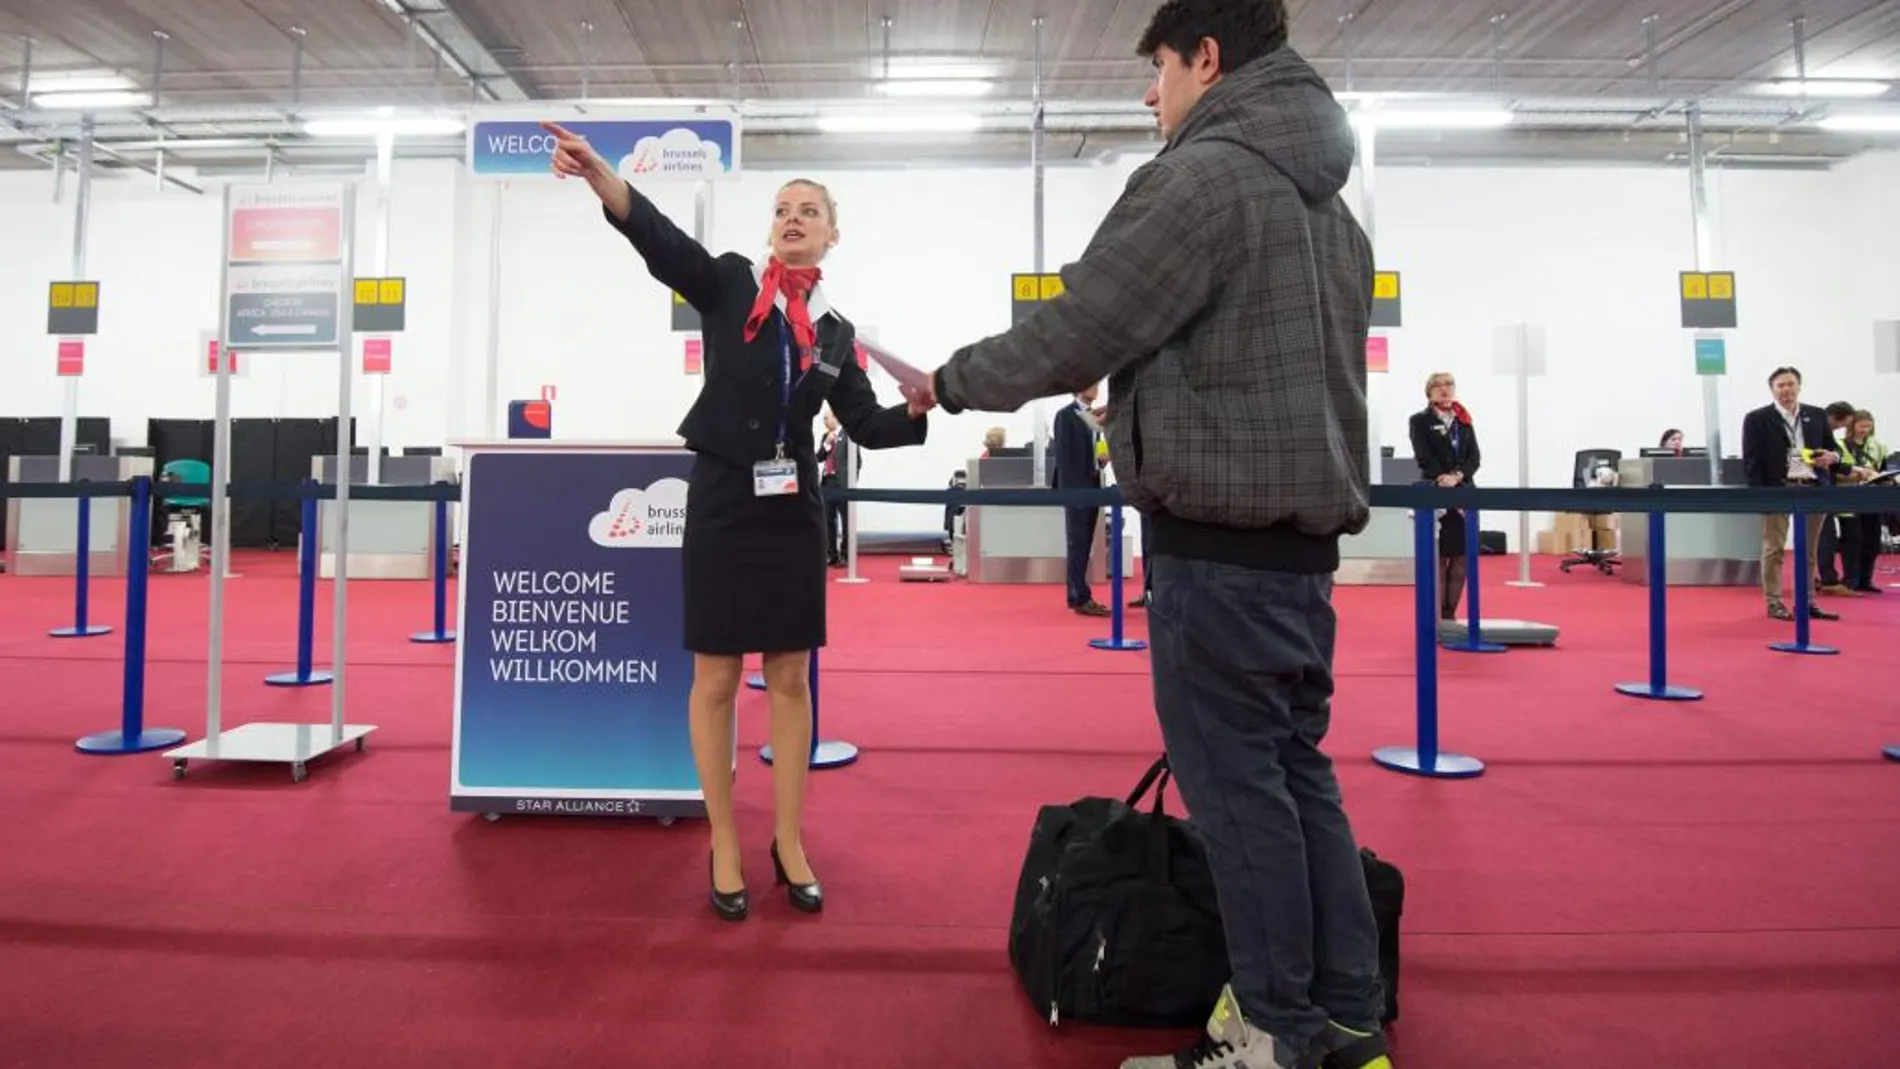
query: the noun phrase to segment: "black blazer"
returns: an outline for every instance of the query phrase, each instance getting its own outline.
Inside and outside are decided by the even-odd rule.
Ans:
[[[1458,424],[1458,445],[1454,448],[1448,427],[1439,419],[1435,410],[1428,406],[1425,410],[1412,414],[1409,423],[1409,435],[1414,457],[1424,481],[1431,482],[1443,475],[1462,472],[1464,485],[1475,485],[1475,476],[1481,464],[1481,451],[1474,428],[1468,424]]]
[[[1787,451],[1790,447],[1786,425],[1776,405],[1771,404],[1749,412],[1744,419],[1742,430],[1742,454],[1747,485],[1760,487],[1780,487],[1787,484]],[[1840,453],[1824,409],[1802,403],[1798,407],[1801,447],[1813,450]],[[1832,476],[1848,470],[1849,465],[1841,463],[1829,469],[1816,468],[1816,476],[1823,481],[1831,481]]]
[[[1079,410],[1079,402],[1073,402],[1055,415],[1052,436],[1051,486],[1063,488],[1099,488],[1101,484],[1101,470],[1095,456],[1095,433]]]
[[[823,434],[818,435],[815,457],[821,471],[834,452],[840,452],[838,478],[845,474],[845,456],[849,455],[849,443],[853,440],[847,431],[841,425],[837,434],[828,444]],[[857,452],[857,461],[851,482],[855,485],[862,471],[863,451]]]
[[[700,392],[677,431],[690,448],[741,468],[774,457],[782,408],[780,326],[783,314],[776,310],[754,339],[746,341],[743,330],[760,287],[752,260],[735,252],[715,257],[629,184],[630,210],[624,223],[603,208],[604,217],[629,240],[655,279],[679,294],[700,313],[704,341],[703,380]],[[807,471],[816,467],[814,422],[826,401],[842,426],[862,449],[879,449],[922,444],[927,437],[927,418],[911,419],[906,405],[880,406],[868,377],[856,360],[855,326],[817,297],[811,303],[817,342],[811,368],[801,375],[795,353],[791,370],[794,386],[786,419],[787,455]]]

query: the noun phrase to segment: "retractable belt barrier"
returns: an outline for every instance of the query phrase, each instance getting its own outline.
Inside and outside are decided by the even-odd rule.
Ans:
[[[1642,513],[1648,516],[1649,636],[1650,678],[1617,686],[1619,693],[1654,700],[1695,700],[1701,693],[1668,683],[1666,663],[1666,585],[1664,521],[1668,514],[1770,514],[1900,513],[1900,487],[1491,488],[1420,485],[1373,485],[1368,494],[1371,508],[1412,510],[1415,526],[1417,638],[1417,738],[1414,746],[1381,748],[1373,756],[1383,768],[1433,778],[1470,778],[1483,772],[1478,759],[1439,750],[1436,659],[1438,643],[1434,526],[1437,510],[1461,508],[1474,528],[1478,512],[1545,512]],[[1128,504],[1119,489],[890,489],[828,486],[820,489],[825,501],[1027,508],[1102,507],[1113,509],[1110,529],[1119,529],[1120,510]],[[146,568],[134,567],[128,575],[125,709],[120,731],[80,740],[84,752],[119,753],[142,751],[143,646]],[[0,498],[76,499],[83,503],[78,523],[83,537],[89,525],[88,499],[125,496],[140,506],[153,499],[211,496],[214,488],[204,483],[160,482],[143,477],[122,481],[0,484]],[[430,639],[446,639],[441,588],[446,581],[446,504],[461,500],[461,486],[445,482],[411,486],[351,485],[351,500],[438,502],[436,625]],[[1773,644],[1771,648],[1792,653],[1837,653],[1835,648],[1810,645],[1806,524],[1798,519],[1792,524],[1795,544],[1795,642]],[[334,500],[335,485],[316,483],[232,483],[225,493],[231,499]],[[1111,576],[1116,615],[1122,605],[1121,546],[1115,546]],[[1093,643],[1103,649],[1138,648],[1122,639],[1118,620],[1112,638]],[[87,627],[84,590],[76,597],[77,625]],[[814,761],[823,767],[823,745],[814,731]],[[1887,747],[1883,755],[1900,760],[1900,747]],[[1474,614],[1469,629],[1474,640],[1480,623]],[[817,657],[811,666],[815,698]],[[87,569],[76,569],[83,588]]]

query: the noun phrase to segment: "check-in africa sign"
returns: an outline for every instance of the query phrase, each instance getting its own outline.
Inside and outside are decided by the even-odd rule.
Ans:
[[[550,165],[555,140],[540,124],[546,118],[587,139],[597,153],[629,181],[683,180],[696,181],[730,178],[739,175],[740,130],[737,115],[695,112],[673,115],[643,113],[636,116],[592,113],[584,117],[537,116],[518,113],[475,120],[467,142],[467,165],[472,176],[495,181],[554,177]]]

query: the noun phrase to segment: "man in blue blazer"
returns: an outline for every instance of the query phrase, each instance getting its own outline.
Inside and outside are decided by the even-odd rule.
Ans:
[[[1092,384],[1075,395],[1075,400],[1056,414],[1052,431],[1051,484],[1057,488],[1100,488],[1102,461],[1096,444],[1101,440],[1099,418],[1092,409],[1099,392],[1099,384]],[[1076,613],[1089,616],[1108,616],[1109,609],[1094,598],[1088,579],[1090,552],[1101,510],[1095,506],[1065,507],[1068,607]]]
[[[1830,485],[1836,475],[1848,469],[1838,452],[1825,409],[1799,402],[1803,377],[1794,367],[1779,367],[1767,379],[1775,401],[1745,415],[1742,430],[1742,454],[1748,486],[1767,487]],[[1782,572],[1791,516],[1771,513],[1762,516],[1761,581],[1769,617],[1792,621],[1793,614],[1783,599]],[[1814,577],[1820,529],[1825,512],[1804,512],[1807,559],[1795,564]],[[1810,601],[1809,614],[1815,619],[1832,620],[1839,616]]]

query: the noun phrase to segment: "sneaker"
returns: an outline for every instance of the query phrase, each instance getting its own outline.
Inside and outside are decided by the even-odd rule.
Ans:
[[[1246,1021],[1229,986],[1225,986],[1206,1026],[1206,1035],[1194,1045],[1174,1054],[1134,1057],[1124,1061],[1120,1069],[1297,1069],[1295,1060],[1281,1060],[1276,1049],[1278,1045],[1273,1035],[1254,1027]]]
[[[1325,1069],[1395,1069],[1384,1034],[1378,1031],[1367,1032],[1351,1029],[1330,1020],[1309,1054],[1307,1064]]]

